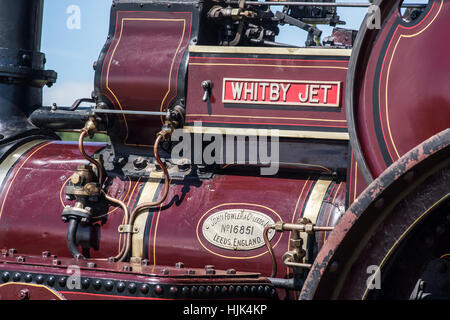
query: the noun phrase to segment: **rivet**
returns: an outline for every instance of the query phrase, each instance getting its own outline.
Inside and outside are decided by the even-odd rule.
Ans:
[[[212,286],[207,286],[205,291],[208,295],[212,293],[213,289]]]
[[[81,283],[82,287],[85,289],[89,288],[90,284],[90,280],[87,278],[86,278],[82,280]]]
[[[28,283],[32,281],[33,279],[31,274],[26,274],[24,278],[26,283],[27,281]]]
[[[230,285],[228,289],[229,293],[234,293],[235,289],[236,288],[232,285]]]
[[[134,283],[130,283],[128,286],[128,291],[131,293],[135,293],[136,291],[136,284]]]
[[[65,277],[60,277],[58,281],[58,282],[61,287],[65,287],[66,286],[67,278]]]
[[[205,289],[206,290],[204,286],[200,286],[198,289],[198,293],[201,294],[201,295],[205,293]]]
[[[44,276],[42,275],[38,275],[36,278],[36,283],[38,284],[42,284],[44,281]]]
[[[223,286],[221,290],[222,295],[223,294],[226,294],[228,291],[228,287],[227,286]]]
[[[47,284],[51,286],[53,286],[55,284],[56,278],[53,276],[49,276],[47,280]]]
[[[270,295],[271,293],[271,287],[267,286],[266,287],[265,285],[264,290],[265,295]]]
[[[220,292],[220,287],[219,286],[215,286],[214,289],[214,294],[216,294]]]
[[[104,285],[106,290],[109,291],[111,291],[113,289],[114,285],[113,281],[109,280],[107,280]]]
[[[178,292],[178,288],[174,286],[171,286],[169,290],[171,294],[176,294]]]
[[[149,291],[149,286],[146,284],[142,284],[140,288],[140,290],[143,294],[147,294]]]
[[[97,290],[99,290],[101,288],[102,284],[103,283],[99,280],[95,280],[93,284],[93,287]]]
[[[185,285],[182,289],[182,293],[185,295],[187,295],[189,292],[189,288],[186,286]]]
[[[192,286],[190,292],[191,290],[191,294],[194,295],[197,293],[198,289],[196,286]]]
[[[17,272],[13,274],[13,280],[16,282],[20,281],[21,278],[21,274]]]
[[[2,278],[3,282],[8,282],[10,278],[10,276],[9,272],[3,272],[2,274]]]
[[[160,285],[156,285],[155,289],[155,293],[158,295],[162,294],[164,290],[162,286]]]
[[[257,293],[257,289],[256,286],[251,286],[250,289],[251,294],[256,294]]]
[[[124,282],[119,282],[117,285],[117,290],[118,292],[122,292],[124,291],[126,286]]]
[[[237,286],[235,290],[236,294],[239,295],[242,293],[242,287],[241,286]]]
[[[276,295],[276,291],[273,287],[270,292],[270,296],[273,297]]]
[[[246,285],[242,288],[244,289],[242,290],[244,294],[247,294],[249,292],[250,288]]]
[[[262,286],[258,286],[257,290],[258,294],[262,295],[264,291],[264,287]]]

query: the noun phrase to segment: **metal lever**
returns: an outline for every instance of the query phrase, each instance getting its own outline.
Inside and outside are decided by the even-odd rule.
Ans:
[[[204,94],[201,100],[205,102],[209,100],[211,93],[212,85],[212,81],[210,80],[206,80],[202,81],[201,85],[204,91]]]

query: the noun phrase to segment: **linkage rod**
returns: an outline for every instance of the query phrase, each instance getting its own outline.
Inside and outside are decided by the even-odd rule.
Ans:
[[[250,5],[257,5],[280,6],[309,6],[332,7],[347,7],[364,8],[369,7],[373,4],[367,3],[353,3],[349,2],[341,3],[319,2],[295,2],[273,1],[269,1],[271,2],[265,1],[260,2],[258,1],[246,1],[245,4]],[[426,4],[403,4],[402,7],[409,8],[422,8],[426,7]],[[228,3],[237,3],[237,1],[228,1]]]

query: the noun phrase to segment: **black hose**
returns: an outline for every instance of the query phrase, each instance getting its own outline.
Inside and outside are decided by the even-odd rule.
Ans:
[[[79,222],[75,219],[70,219],[69,222],[67,233],[67,242],[68,248],[71,254],[74,258],[79,258],[84,259],[84,257],[80,252],[76,243],[76,234],[78,227]]]

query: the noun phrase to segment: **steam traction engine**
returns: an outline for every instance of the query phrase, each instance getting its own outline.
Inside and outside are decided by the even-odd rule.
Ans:
[[[56,82],[56,72],[44,70],[45,57],[39,52],[43,1],[0,1],[0,31],[0,296],[5,299],[288,299],[400,299],[449,298],[450,262],[449,170],[450,114],[448,83],[449,45],[443,40],[448,35],[450,7],[449,1],[432,0],[422,5],[403,5],[401,1],[376,1],[357,32],[338,27],[323,42],[318,24],[342,25],[334,1],[302,2],[116,0],[112,2],[109,35],[96,63],[92,97],[81,97],[70,107],[42,106],[42,87]],[[281,24],[288,24],[308,33],[306,47],[296,48],[275,41]],[[70,130],[80,132],[79,142],[61,142],[55,132]],[[85,142],[86,137],[106,133],[112,142],[106,144]],[[83,107],[82,102],[91,102],[94,107]]]

